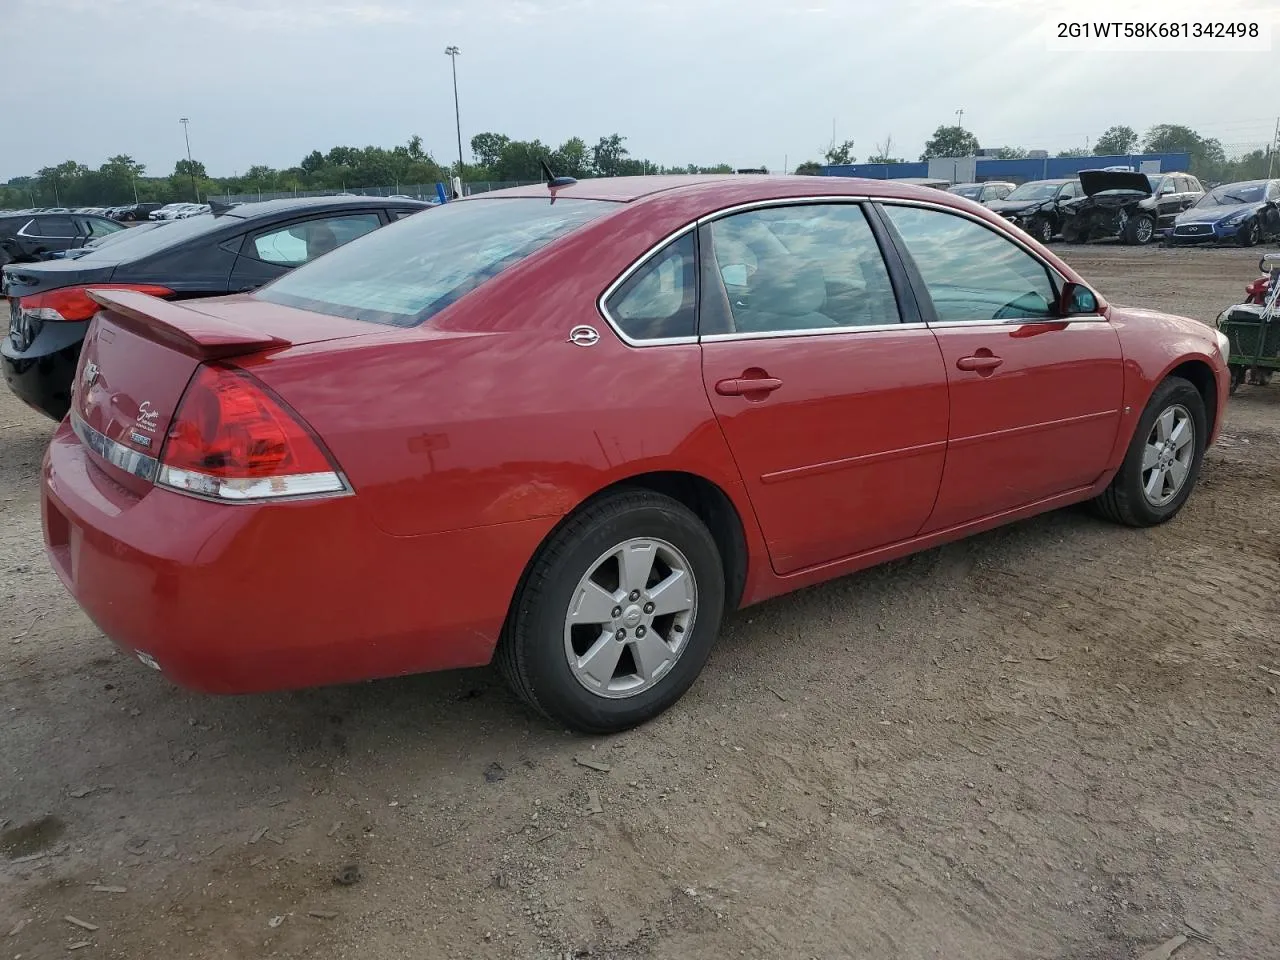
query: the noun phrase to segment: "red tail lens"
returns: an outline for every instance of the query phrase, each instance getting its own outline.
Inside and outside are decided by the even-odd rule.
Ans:
[[[161,457],[160,483],[183,491],[229,500],[244,500],[346,491],[347,487],[319,443],[290,411],[249,374],[223,366],[201,366],[187,389],[171,427]]]
[[[173,291],[166,287],[155,285],[111,284],[93,284],[85,286],[72,286],[19,298],[19,310],[43,321],[56,322],[88,321],[102,308],[87,295],[89,289],[130,290],[162,298],[173,296]]]

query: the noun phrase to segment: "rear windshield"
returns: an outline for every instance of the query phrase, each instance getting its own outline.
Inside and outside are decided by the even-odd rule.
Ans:
[[[257,299],[345,318],[399,326],[413,326],[428,319],[502,271],[586,223],[617,208],[613,202],[562,198],[553,203],[541,198],[491,198],[445,204],[366,235],[274,281],[253,294]]]
[[[111,259],[142,257],[175,244],[227,226],[228,220],[216,218],[210,213],[191,218],[164,222],[159,228],[151,229],[126,228],[109,247]],[[101,247],[95,247],[86,256],[94,256]]]

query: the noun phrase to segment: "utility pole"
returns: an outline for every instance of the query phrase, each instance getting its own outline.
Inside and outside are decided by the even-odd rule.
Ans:
[[[1267,179],[1272,179],[1276,153],[1280,146],[1280,116],[1277,121],[1275,134],[1268,155],[1268,168]]]
[[[195,202],[199,203],[199,194],[194,171],[194,165],[191,154],[189,139],[189,118],[183,116],[179,122],[184,126],[184,137],[189,165],[189,172],[191,180]]]
[[[957,126],[962,128],[964,110],[962,108],[956,111],[957,119]]]
[[[460,114],[456,67],[456,59],[461,50],[455,45],[449,45],[444,52],[451,58],[453,79],[453,86],[455,102],[455,115],[457,134],[459,164],[458,169],[458,176],[461,177],[463,170],[463,154],[460,124]]]

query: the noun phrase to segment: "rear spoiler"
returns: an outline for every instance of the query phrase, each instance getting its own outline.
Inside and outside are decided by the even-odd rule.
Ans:
[[[90,288],[86,292],[91,299],[112,312],[120,325],[151,340],[162,343],[197,359],[215,359],[291,345],[290,341],[172,302],[134,291],[122,290],[104,290]]]

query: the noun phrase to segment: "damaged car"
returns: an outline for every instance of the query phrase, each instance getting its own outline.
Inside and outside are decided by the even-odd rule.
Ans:
[[[1195,177],[1184,173],[1153,174],[1116,170],[1084,170],[1078,174],[1084,197],[1064,205],[1063,239],[1072,244],[1097,239],[1118,239],[1129,245],[1144,245],[1172,229],[1176,216],[1191,206],[1204,195],[1204,189]]]
[[[1280,238],[1280,179],[1239,182],[1220,186],[1203,195],[1196,204],[1177,216],[1167,240],[1171,245],[1234,242],[1247,247],[1272,238]]]
[[[1033,181],[1022,184],[1008,194],[1004,199],[987,202],[987,206],[994,212],[1017,225],[1041,243],[1048,243],[1061,232],[1063,205],[1072,200],[1083,196],[1080,183],[1073,178]]]

